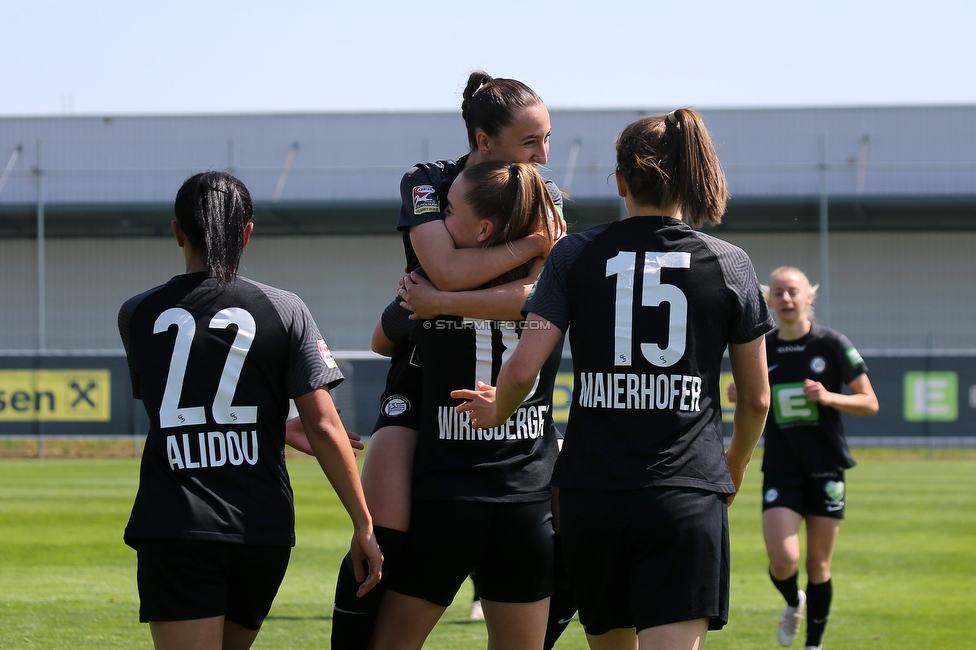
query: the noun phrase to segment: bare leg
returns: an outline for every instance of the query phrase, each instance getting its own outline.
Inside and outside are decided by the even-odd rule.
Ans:
[[[417,432],[410,428],[389,426],[377,430],[371,436],[362,471],[362,481],[364,492],[374,525],[401,531],[409,530],[413,457],[417,439]]]
[[[763,532],[769,559],[769,569],[772,576],[778,580],[785,580],[796,574],[799,561],[799,528],[803,519],[801,515],[787,508],[772,508],[765,511],[762,518]]]
[[[835,543],[839,533],[840,520],[828,517],[810,516],[807,519],[807,551],[806,568],[809,582],[816,584],[824,583],[831,578],[831,571],[832,555]]]
[[[831,581],[831,565],[834,546],[839,532],[840,520],[826,517],[812,516],[807,518],[807,556],[806,565],[808,577],[807,600],[808,623],[807,628],[807,646],[819,646],[828,622],[833,594],[833,587]]]
[[[638,634],[640,650],[699,650],[703,649],[708,627],[708,619],[705,618],[642,629]]]
[[[149,622],[155,650],[245,650],[250,647],[257,635],[258,631],[249,631],[233,623],[226,623],[223,616],[209,618],[177,621]],[[226,626],[237,628],[229,634],[234,639],[224,639]],[[234,642],[229,646],[227,642]]]
[[[369,648],[376,650],[421,650],[427,637],[446,609],[428,601],[386,590]]]
[[[617,628],[601,635],[593,635],[587,634],[586,637],[590,650],[637,650],[639,641],[635,628]]]
[[[248,650],[255,640],[258,634],[259,630],[249,630],[234,622],[225,621],[222,650]]]
[[[488,650],[541,650],[544,644],[549,607],[549,598],[531,603],[505,603],[481,599],[488,632]]]

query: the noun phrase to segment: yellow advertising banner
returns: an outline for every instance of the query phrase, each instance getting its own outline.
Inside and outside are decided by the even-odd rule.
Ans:
[[[0,422],[20,422],[39,421],[62,422],[106,422],[111,420],[111,372],[107,369],[68,369],[64,370],[0,370]]]

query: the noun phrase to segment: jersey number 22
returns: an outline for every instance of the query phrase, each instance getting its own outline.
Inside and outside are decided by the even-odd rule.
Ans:
[[[228,354],[211,408],[214,420],[218,424],[251,424],[257,422],[257,406],[231,406],[247,353],[254,339],[256,328],[255,322],[250,313],[243,309],[234,307],[221,310],[210,320],[211,329],[226,329],[233,324],[239,328]],[[177,325],[177,333],[159,413],[161,428],[207,424],[204,406],[183,407],[179,406],[188,364],[190,350],[196,327],[193,316],[183,308],[170,308],[163,312],[154,323],[154,333],[166,332],[172,325]]]

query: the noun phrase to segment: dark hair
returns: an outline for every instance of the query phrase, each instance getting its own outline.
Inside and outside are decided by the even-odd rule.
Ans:
[[[462,173],[470,183],[463,199],[478,217],[492,220],[496,226],[494,233],[485,245],[492,246],[507,243],[540,231],[544,234],[550,246],[555,242],[554,219],[558,218],[558,212],[548,188],[533,163],[510,163],[494,161],[482,163],[466,168]],[[526,276],[532,262],[528,262],[496,279],[492,284],[500,284]]]
[[[467,131],[470,150],[475,150],[477,146],[476,134],[479,129],[494,139],[499,133],[514,122],[518,113],[525,108],[543,103],[540,97],[525,84],[517,80],[501,78],[494,78],[479,69],[470,74],[462,96],[462,115]]]
[[[729,197],[726,180],[710,137],[699,114],[688,108],[682,108],[665,115],[640,118],[626,126],[616,140],[617,170],[622,174],[629,192],[636,202],[664,206],[674,203],[680,204],[684,216],[697,228],[705,221],[715,224],[720,223]]]
[[[249,191],[239,179],[224,172],[210,171],[196,174],[185,181],[178,191],[174,205],[176,219],[190,246],[204,257],[209,277],[217,278],[221,283],[228,283],[235,277],[244,246],[244,232],[253,215],[253,207]]]

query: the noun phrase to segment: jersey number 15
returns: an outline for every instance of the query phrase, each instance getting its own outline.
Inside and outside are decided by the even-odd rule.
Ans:
[[[663,253],[647,252],[643,255],[643,278],[640,307],[656,307],[668,301],[670,312],[667,347],[663,348],[656,343],[640,342],[640,350],[646,360],[656,367],[670,367],[680,360],[686,349],[688,306],[686,295],[678,286],[661,283],[661,271],[665,268],[690,268],[691,254],[687,252],[673,252]],[[637,275],[636,270],[637,252],[622,251],[606,263],[606,277],[616,276],[614,339],[615,341],[615,366],[631,366],[633,351],[633,312],[636,307],[634,289]]]

